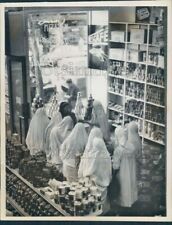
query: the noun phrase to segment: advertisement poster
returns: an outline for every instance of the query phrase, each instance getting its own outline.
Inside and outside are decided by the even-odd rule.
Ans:
[[[88,60],[89,58],[89,68],[94,69],[105,70],[107,69],[108,55],[108,26],[92,25],[90,25],[88,30],[89,34],[89,48],[88,46],[89,55]]]

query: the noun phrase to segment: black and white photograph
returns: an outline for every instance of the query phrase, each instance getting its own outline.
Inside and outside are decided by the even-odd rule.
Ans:
[[[128,217],[141,218],[166,218],[168,214],[167,201],[167,154],[172,149],[167,149],[167,97],[168,63],[167,57],[168,53],[168,8],[166,4],[131,5],[98,7],[100,5],[87,7],[67,6],[19,6],[4,6],[4,70],[5,91],[4,95],[5,107],[5,154],[5,207],[5,217],[9,219],[19,218],[37,218],[50,217],[56,219],[63,217],[93,218],[98,217],[115,219]]]

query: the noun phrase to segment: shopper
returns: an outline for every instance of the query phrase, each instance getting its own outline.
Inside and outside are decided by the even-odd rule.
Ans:
[[[141,142],[138,133],[138,128],[136,123],[135,122],[131,122],[128,126],[128,132],[126,132],[126,128],[119,128],[116,132],[116,148],[114,152],[113,159],[113,167],[114,171],[119,169],[118,177],[120,185],[120,193],[118,198],[116,202],[119,205],[123,207],[131,207],[136,200],[137,202],[138,194],[137,184],[136,171],[136,157],[140,151],[141,149]]]
[[[50,136],[50,162],[53,164],[57,165],[57,167],[61,168],[62,164],[62,162],[59,155],[60,153],[60,149],[61,145],[67,137],[68,137],[72,130],[74,126],[73,123],[73,121],[70,116],[66,116],[60,123],[59,125],[54,127],[51,131]]]
[[[75,107],[75,106],[77,98],[77,93],[79,92],[79,88],[73,83],[72,79],[68,79],[66,82],[68,86],[68,90],[67,93],[68,97],[68,101],[72,108],[73,110]]]
[[[43,107],[38,109],[34,115],[31,120],[29,127],[29,128],[26,139],[26,144],[29,150],[30,150],[30,154],[33,155],[40,151],[45,151],[44,146],[44,140],[45,130],[49,123],[49,120],[47,116],[44,108]]]
[[[68,137],[66,138],[61,147],[60,156],[63,163],[63,174],[69,182],[77,181],[78,177],[78,169],[80,161],[80,157],[81,157],[83,153],[88,140],[88,136],[85,129],[84,125],[81,123],[77,123],[72,131]]]
[[[99,126],[103,134],[103,137],[106,143],[107,142],[110,140],[110,134],[108,120],[103,107],[101,103],[102,102],[100,102],[96,100],[94,100],[93,105],[92,116],[91,123],[92,123],[97,126]]]
[[[52,127],[58,126],[61,121],[62,121],[62,117],[60,112],[56,112],[49,123],[45,131],[44,140],[44,148],[46,153],[47,161],[50,157],[50,136],[51,130],[54,128]]]
[[[72,118],[74,125],[77,123],[77,120],[75,115],[72,111],[72,109],[69,103],[67,102],[61,102],[59,108],[59,112],[61,113],[62,117],[63,118],[67,116],[70,116]]]
[[[82,174],[84,178],[89,177],[94,183],[98,189],[98,190],[101,194],[102,201],[103,205],[103,214],[104,214],[110,210],[110,205],[107,196],[107,187],[109,186],[112,176],[112,167],[111,158],[108,152],[105,144],[102,138],[97,138],[96,136],[93,141],[92,147],[88,153],[85,165],[82,169]]]

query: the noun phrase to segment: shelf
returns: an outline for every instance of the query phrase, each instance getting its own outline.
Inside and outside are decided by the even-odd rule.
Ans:
[[[123,114],[123,111],[118,110],[113,107],[108,107],[109,110],[115,111]]]
[[[108,22],[111,24],[120,24],[127,25],[125,24],[130,25],[138,25],[149,26],[147,25],[154,26],[158,26],[158,24],[154,24],[144,23],[138,23],[132,22],[134,23],[130,22]]]
[[[137,101],[144,102],[144,100],[135,98],[127,95],[124,97],[127,99],[132,99]]]
[[[6,197],[9,202],[13,208],[15,208],[20,215],[23,216],[27,216],[25,217],[31,216],[25,212],[24,209],[19,206],[17,202],[13,199],[6,193]]]
[[[141,43],[129,42],[124,42],[128,44],[143,45],[147,45],[145,46],[149,45],[146,43]]]
[[[151,83],[147,83],[147,85],[153,86],[159,88],[164,88],[162,89],[166,88],[163,86]]]
[[[120,75],[109,74],[110,78],[111,77],[122,79],[124,79],[126,78]]]
[[[56,204],[51,200],[46,197],[40,193],[40,191],[38,190],[29,182],[19,174],[18,173],[16,170],[12,169],[7,166],[6,167],[9,171],[15,175],[22,181],[30,188],[36,193],[40,196],[47,202],[52,206],[60,213],[64,216],[69,216],[71,215],[67,213],[61,208],[62,207]]]
[[[146,64],[149,66],[150,66],[163,69],[165,68],[163,67],[149,63]]]
[[[165,106],[164,106],[150,102],[146,101],[147,104],[151,105],[162,108],[165,108]]]
[[[130,114],[125,112],[124,114],[128,116],[130,116],[137,119],[143,120],[144,119],[133,114]]]
[[[108,58],[111,60],[120,61],[124,62],[126,60],[124,59],[117,59],[110,57]]]
[[[165,124],[158,123],[150,120],[145,119],[145,121],[159,126],[165,127]]]
[[[118,93],[108,90],[108,93],[116,95],[123,97],[125,95]]]
[[[132,63],[137,64],[146,65],[148,63],[144,62],[140,62],[132,61],[127,60],[126,62],[128,63]]]
[[[146,135],[144,135],[144,139],[145,139],[149,140],[158,144],[164,145],[165,147],[165,145],[166,144],[161,141],[154,140]]]
[[[127,42],[123,41],[122,42],[120,41],[119,41],[109,40],[109,42],[116,43],[125,44]]]
[[[136,82],[140,83],[145,84],[145,81],[134,79],[125,77],[125,79],[129,81]]]

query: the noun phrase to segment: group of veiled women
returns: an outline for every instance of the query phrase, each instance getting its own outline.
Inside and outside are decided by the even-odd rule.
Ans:
[[[103,208],[104,212],[106,212],[111,208],[108,199],[108,189],[109,185],[116,184],[111,182],[113,176],[116,176],[120,185],[120,190],[119,194],[115,200],[121,207],[131,207],[137,199],[136,159],[139,155],[141,151],[141,142],[138,133],[138,128],[136,122],[130,122],[127,127],[120,126],[116,128],[115,132],[110,136],[108,121],[102,105],[101,103],[95,100],[93,104],[92,118],[91,122],[92,126],[86,128],[85,124],[80,122],[75,123],[71,115],[62,116],[60,112],[57,112],[51,120],[49,120],[43,107],[38,109],[32,119],[30,125],[26,140],[27,147],[30,149],[31,156],[39,151],[43,151],[46,153],[47,161],[57,166],[62,172],[67,181],[71,182],[76,181],[80,178],[90,178],[97,187],[102,196]],[[107,147],[109,142],[113,148],[113,153],[110,154]],[[113,187],[110,188],[113,192]]]

